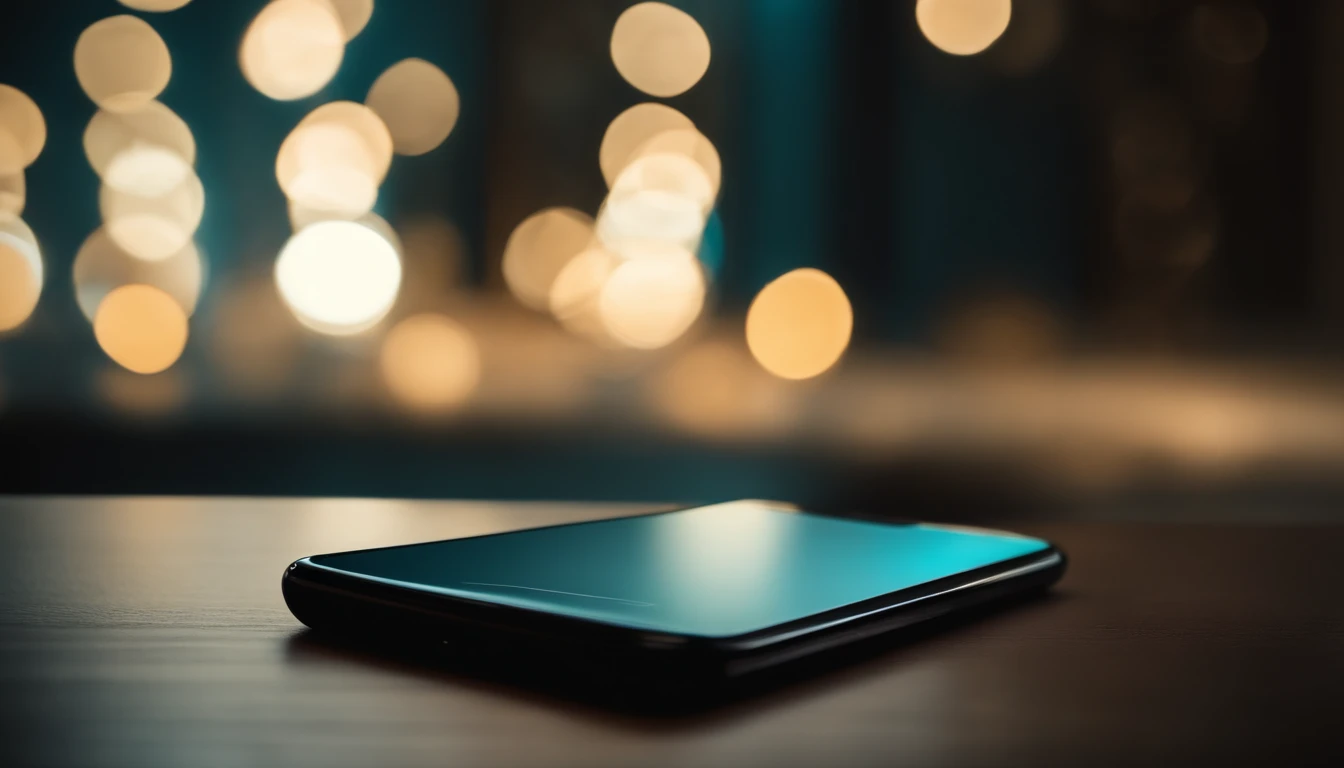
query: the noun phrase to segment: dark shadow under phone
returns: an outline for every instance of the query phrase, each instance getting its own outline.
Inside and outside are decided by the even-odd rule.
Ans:
[[[878,635],[740,677],[681,680],[647,669],[643,675],[627,667],[610,665],[600,656],[549,653],[543,648],[490,641],[436,642],[305,629],[290,636],[285,650],[290,662],[333,661],[371,665],[394,672],[438,678],[446,685],[466,686],[585,710],[596,717],[643,729],[696,722],[705,717],[721,717],[805,694],[817,687],[838,684],[912,643],[937,640],[934,636],[951,634],[968,624],[989,619],[1009,607],[1027,603],[1046,604],[1062,598],[1043,587],[932,619],[897,632]]]

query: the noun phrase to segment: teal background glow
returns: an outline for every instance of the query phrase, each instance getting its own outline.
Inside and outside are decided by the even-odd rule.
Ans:
[[[1048,544],[1037,539],[910,524],[890,524],[841,519],[776,508],[757,502],[736,502],[669,513],[311,558],[317,565],[375,579],[458,596],[646,630],[721,638],[750,632],[1045,549]]]

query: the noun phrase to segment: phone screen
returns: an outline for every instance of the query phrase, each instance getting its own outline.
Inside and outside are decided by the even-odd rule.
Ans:
[[[396,585],[651,631],[724,638],[765,628],[1046,549],[1048,543],[1035,538],[927,525],[859,521],[807,513],[763,502],[743,501],[658,514],[310,558],[315,565]]]

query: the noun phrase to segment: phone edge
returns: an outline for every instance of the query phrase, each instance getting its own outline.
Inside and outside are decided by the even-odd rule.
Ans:
[[[1034,590],[1043,591],[1061,579],[1067,568],[1067,555],[1052,542],[1042,539],[1046,547],[1039,551],[752,632],[723,638],[669,633],[570,617],[498,603],[390,585],[312,563],[307,556],[289,565],[282,578],[282,592],[292,615],[312,629],[361,633],[365,622],[377,625],[373,632],[445,642],[454,634],[464,632],[484,636],[497,632],[516,641],[545,645],[590,644],[624,653],[647,654],[713,666],[723,675],[733,677],[775,666],[801,657],[858,642]],[[997,534],[1021,535],[989,529],[976,529]]]

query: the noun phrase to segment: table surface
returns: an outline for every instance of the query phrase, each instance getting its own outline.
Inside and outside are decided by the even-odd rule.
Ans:
[[[707,712],[678,715],[637,715],[313,643],[283,605],[278,578],[288,562],[307,554],[505,530],[636,512],[633,507],[362,500],[0,497],[0,728],[0,765],[238,766],[527,765],[1086,765],[1270,761],[1283,765],[1344,754],[1339,690],[1344,680],[1344,527],[1071,523],[1022,526],[1021,531],[1049,537],[1071,553],[1071,569],[1052,597],[954,626],[854,664]]]

